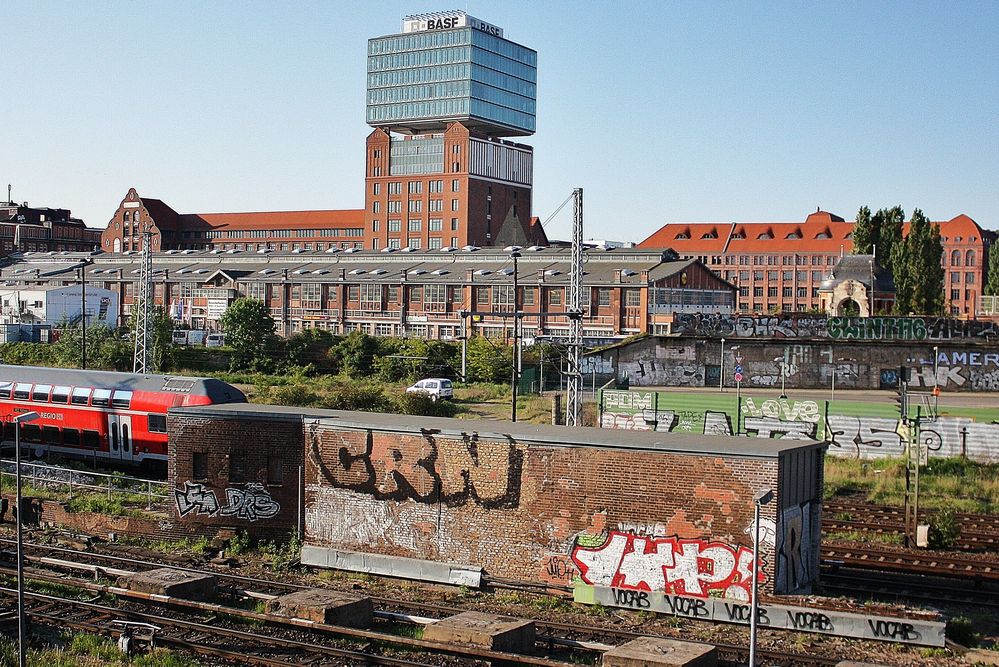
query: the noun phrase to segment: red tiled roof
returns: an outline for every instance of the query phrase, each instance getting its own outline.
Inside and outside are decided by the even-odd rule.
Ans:
[[[364,209],[339,210],[286,211],[272,212],[221,213],[184,214],[179,216],[180,223],[187,229],[194,229],[256,230],[328,228],[333,227],[364,227]]]
[[[668,223],[637,246],[641,248],[672,248],[681,253],[730,253],[833,252],[852,252],[852,235],[854,222],[824,211],[817,211],[807,216],[804,222],[692,223]],[[941,235],[953,243],[955,236],[975,236],[980,241],[988,232],[983,230],[969,216],[962,214],[948,221],[932,223],[941,225]],[[715,239],[702,237],[706,231],[714,228],[731,230]],[[908,234],[909,225],[906,221],[903,226],[903,234]]]

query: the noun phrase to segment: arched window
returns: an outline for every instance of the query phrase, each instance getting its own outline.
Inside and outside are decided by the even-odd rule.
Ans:
[[[974,267],[976,264],[976,255],[975,250],[971,249],[966,251],[966,256],[965,265],[968,267]]]
[[[961,252],[958,250],[953,250],[951,256],[951,266],[957,267],[961,265]]]

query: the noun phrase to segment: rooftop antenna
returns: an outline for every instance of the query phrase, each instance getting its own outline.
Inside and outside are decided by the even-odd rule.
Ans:
[[[12,203],[12,185],[8,183],[8,204]]]

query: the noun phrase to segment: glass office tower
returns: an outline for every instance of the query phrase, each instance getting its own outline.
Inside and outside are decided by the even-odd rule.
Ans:
[[[478,133],[492,137],[532,135],[535,131],[536,107],[537,53],[533,50],[505,39],[501,29],[458,11],[408,16],[404,20],[403,33],[370,39],[368,43],[366,120],[369,125],[407,134],[426,133],[443,129],[447,123],[458,122]]]

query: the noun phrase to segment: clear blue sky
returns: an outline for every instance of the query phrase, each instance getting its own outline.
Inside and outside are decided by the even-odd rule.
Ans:
[[[534,214],[546,219],[576,185],[584,188],[586,237],[641,240],[667,221],[800,220],[818,206],[852,219],[859,205],[919,207],[936,221],[965,212],[990,229],[999,223],[999,2],[716,3],[706,2],[428,2],[416,0],[374,3],[298,2],[86,2],[17,0],[4,4],[0,64],[5,101],[0,116],[0,184],[14,184],[14,200],[70,208],[90,225],[103,228],[130,185],[185,212],[358,208],[362,207],[366,38],[400,31],[404,14],[458,8],[504,28],[507,37],[539,51],[538,132],[525,141],[536,147]],[[568,238],[571,214],[569,206],[547,227],[552,238]]]

